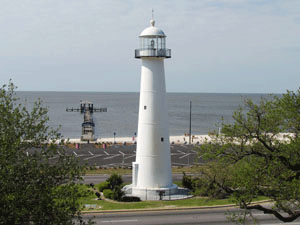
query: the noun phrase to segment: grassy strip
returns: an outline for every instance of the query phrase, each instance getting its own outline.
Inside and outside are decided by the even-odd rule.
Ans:
[[[234,203],[232,198],[224,199],[212,199],[200,197],[195,197],[187,199],[167,201],[144,201],[132,203],[119,202],[108,200],[110,201],[104,200],[98,200],[94,192],[97,188],[97,184],[95,187],[95,190],[91,191],[92,189],[87,187],[86,185],[82,185],[82,188],[89,192],[86,196],[82,197],[80,201],[83,207],[84,211],[105,210],[121,210],[144,209],[151,209],[162,208],[169,209],[167,208],[186,207],[212,206],[217,205],[226,205]],[[84,206],[87,205],[95,205],[96,207],[92,209],[88,207],[86,209]],[[256,201],[265,200],[266,198],[261,197],[256,199]]]
[[[116,173],[122,175],[128,174],[132,174],[132,170],[128,168],[98,168],[100,169],[96,168],[91,167],[93,168],[88,168],[86,171],[86,175],[90,175],[105,174],[111,174]],[[184,172],[188,174],[189,173],[198,173],[198,168],[197,166],[194,166],[190,167],[172,167],[172,172],[174,173],[178,173],[182,174]]]

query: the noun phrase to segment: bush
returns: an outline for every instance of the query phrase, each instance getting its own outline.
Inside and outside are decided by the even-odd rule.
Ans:
[[[112,199],[114,200],[121,201],[122,197],[123,197],[124,193],[121,188],[122,187],[116,187],[114,191],[113,192]]]
[[[123,184],[123,180],[121,176],[117,174],[113,173],[106,181],[106,182],[101,183],[101,185],[99,185],[99,191],[103,191],[103,193],[104,197],[115,200],[120,201],[122,198],[124,194],[124,193],[122,190]]]
[[[115,173],[114,173],[105,181],[109,182],[110,186],[109,188],[112,190],[113,190],[118,187],[119,187],[123,184],[123,180],[121,176],[122,175],[119,175]]]
[[[191,176],[187,176],[184,171],[183,174],[182,183],[183,187],[190,189],[191,190],[195,189],[193,187],[193,180]]]
[[[110,187],[110,183],[106,181],[101,183],[98,185],[98,190],[101,192],[103,192],[104,189],[109,189]]]
[[[138,197],[132,196],[123,196],[121,199],[122,202],[139,202],[142,200]]]
[[[104,197],[107,198],[112,199],[113,193],[113,191],[109,189],[104,189],[103,192]]]
[[[98,192],[96,192],[95,195],[99,198],[101,198],[101,194]]]
[[[124,192],[119,188],[117,188],[113,191],[109,189],[104,189],[103,192],[104,197],[110,199],[120,201],[122,198],[124,194]]]

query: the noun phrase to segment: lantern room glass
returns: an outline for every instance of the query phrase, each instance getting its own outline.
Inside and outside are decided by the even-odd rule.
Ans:
[[[166,44],[165,37],[140,37],[140,42],[141,50],[148,50],[152,49],[153,50],[157,50],[166,49]]]

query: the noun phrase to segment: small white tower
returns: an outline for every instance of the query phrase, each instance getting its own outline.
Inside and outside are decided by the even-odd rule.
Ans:
[[[172,183],[172,175],[170,149],[168,126],[168,117],[166,93],[164,65],[164,58],[171,58],[171,50],[166,48],[166,36],[163,31],[155,26],[155,20],[150,20],[151,26],[145,29],[140,35],[140,49],[135,49],[135,58],[139,58],[142,60],[141,77],[140,97],[139,106],[138,137],[136,155],[136,162],[133,162],[133,182],[130,187],[132,191],[132,195],[140,197],[143,200],[159,200],[159,195],[163,193],[167,196],[177,191],[177,186]]]

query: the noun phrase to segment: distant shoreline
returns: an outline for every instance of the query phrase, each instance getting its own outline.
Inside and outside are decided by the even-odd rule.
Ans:
[[[99,138],[94,141],[90,141],[89,143],[115,143],[113,142],[120,143],[134,143],[138,141],[138,137],[133,137],[118,137],[112,138],[114,137],[108,138]],[[170,136],[170,143],[173,144],[189,144],[189,136],[181,135],[183,136]],[[205,140],[210,139],[209,135],[192,135],[191,145],[192,144],[200,144],[204,142]],[[87,141],[82,141],[78,138],[72,138],[68,139],[64,139],[67,140],[71,143],[87,143]]]
[[[117,143],[122,144],[126,143],[131,144],[135,143],[138,141],[138,137],[112,137],[108,138],[99,138],[94,141],[90,141],[89,143]],[[170,144],[189,144],[189,136],[185,135],[180,135],[182,136],[169,136]],[[208,134],[202,135],[195,135],[197,134],[193,135],[192,136],[191,144],[202,144],[206,142],[211,140],[211,138]],[[276,134],[276,138],[281,141],[289,141],[289,137],[293,137],[294,134],[290,133],[281,133],[277,135]],[[71,138],[69,139],[65,139],[63,140],[67,140],[71,143],[79,143],[84,144],[89,142],[85,141],[82,141],[78,138]],[[59,142],[60,140],[56,141]]]

